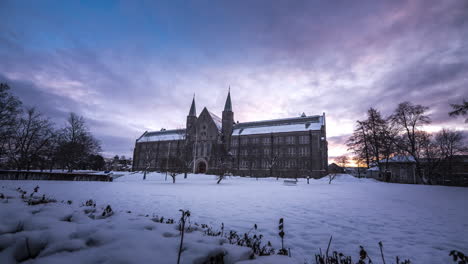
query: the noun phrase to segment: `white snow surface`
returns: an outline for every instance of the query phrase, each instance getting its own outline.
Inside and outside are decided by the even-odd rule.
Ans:
[[[163,141],[182,140],[183,140],[185,136],[179,132],[175,132],[171,133],[165,133],[159,134],[145,135],[136,141],[138,142],[148,142]]]
[[[331,250],[336,250],[352,256],[357,262],[360,245],[364,246],[375,263],[380,263],[380,251],[377,242],[382,241],[387,263],[391,263],[397,255],[402,259],[410,258],[413,263],[450,263],[449,250],[468,252],[468,211],[465,206],[468,199],[468,188],[384,183],[369,179],[358,179],[348,175],[340,175],[329,185],[328,177],[308,182],[301,178],[296,186],[284,186],[282,179],[230,177],[217,184],[215,176],[189,174],[187,180],[180,174],[174,185],[169,177],[165,181],[165,174],[150,173],[144,182],[140,173],[128,173],[112,182],[10,181],[0,181],[0,192],[11,197],[8,203],[0,199],[0,263],[8,263],[23,245],[27,236],[32,251],[46,245],[40,256],[26,263],[176,263],[179,237],[175,225],[155,223],[151,219],[152,214],[175,219],[179,217],[179,209],[191,210],[191,222],[208,224],[217,230],[223,222],[227,231],[248,232],[254,224],[258,224],[258,232],[264,235],[264,242],[270,240],[276,249],[280,248],[280,239],[278,235],[278,220],[284,217],[285,247],[291,248],[292,258],[278,256],[258,258],[254,260],[245,259],[249,249],[220,243],[221,238],[204,236],[201,232],[195,231],[186,235],[187,246],[182,256],[182,263],[196,263],[212,253],[222,250],[228,253],[227,263],[315,263],[314,254],[326,249],[329,238],[333,236]],[[39,195],[45,194],[60,201],[72,200],[74,204],[58,203],[28,206],[18,198],[19,194],[15,190],[18,186],[30,193],[37,184],[40,188]],[[89,199],[96,200],[98,211],[109,203],[116,213],[105,219],[91,220],[79,205]],[[23,232],[11,233],[21,221],[25,227]],[[72,222],[63,221],[64,217],[72,215]]]

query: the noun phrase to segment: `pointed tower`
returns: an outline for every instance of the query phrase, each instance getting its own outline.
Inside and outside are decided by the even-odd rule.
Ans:
[[[226,101],[224,109],[222,113],[222,125],[223,143],[225,147],[226,151],[230,149],[231,141],[231,137],[233,130],[234,119],[234,115],[232,110],[232,106],[230,94],[230,86],[229,88],[228,95]]]
[[[186,139],[187,139],[191,141],[194,140],[196,131],[196,124],[197,120],[195,102],[195,95],[194,95],[190,109],[189,113],[187,117],[186,126],[186,134],[187,132]]]

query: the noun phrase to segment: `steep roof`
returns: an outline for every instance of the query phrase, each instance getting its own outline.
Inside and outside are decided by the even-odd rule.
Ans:
[[[230,94],[230,92],[229,90],[225,105],[224,110],[225,111],[232,111],[232,106]]]
[[[185,139],[185,129],[175,129],[173,130],[167,130],[150,132],[146,132],[138,139],[137,140],[138,143],[143,142],[167,141],[176,140],[181,140]]]
[[[222,128],[222,119],[220,117],[209,111],[208,112],[213,120],[218,129],[221,130]]]
[[[189,116],[196,116],[196,112],[195,101],[195,96],[192,101],[191,107],[189,113],[188,117]]]
[[[318,116],[303,116],[294,118],[278,119],[261,121],[240,123],[236,124],[233,131],[233,136],[246,135],[260,134],[277,133],[290,132],[309,131],[320,130],[324,124],[324,116],[316,115]]]
[[[414,163],[415,161],[415,160],[413,156],[407,156],[397,155],[388,159],[388,160],[389,163]],[[387,159],[384,159],[380,160],[380,163],[385,163],[387,160]]]

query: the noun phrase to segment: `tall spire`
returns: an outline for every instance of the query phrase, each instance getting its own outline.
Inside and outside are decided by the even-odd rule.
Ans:
[[[195,99],[195,94],[194,94],[191,106],[190,111],[188,116],[195,116],[196,118],[196,114]]]
[[[230,85],[229,87],[228,94],[225,105],[224,110],[225,111],[231,111],[232,113],[232,107],[230,95]]]

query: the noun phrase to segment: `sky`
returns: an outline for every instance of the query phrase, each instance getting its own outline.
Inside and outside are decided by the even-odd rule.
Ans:
[[[347,153],[345,142],[352,132],[356,121],[364,119],[368,108],[375,107],[385,116],[391,114],[399,103],[405,101],[428,106],[432,124],[425,129],[433,132],[445,127],[467,132],[468,126],[462,117],[449,118],[450,105],[468,98],[468,0],[313,1],[254,0],[250,1],[42,1],[0,0],[0,81],[8,83],[25,105],[35,107],[59,126],[65,125],[67,115],[72,111],[84,117],[91,131],[101,141],[104,156],[121,155],[131,156],[136,139],[145,131],[184,127],[192,98],[195,93],[198,115],[205,106],[220,116],[230,86],[235,120],[242,122],[299,116],[303,112],[307,115],[326,114],[330,158]]]

